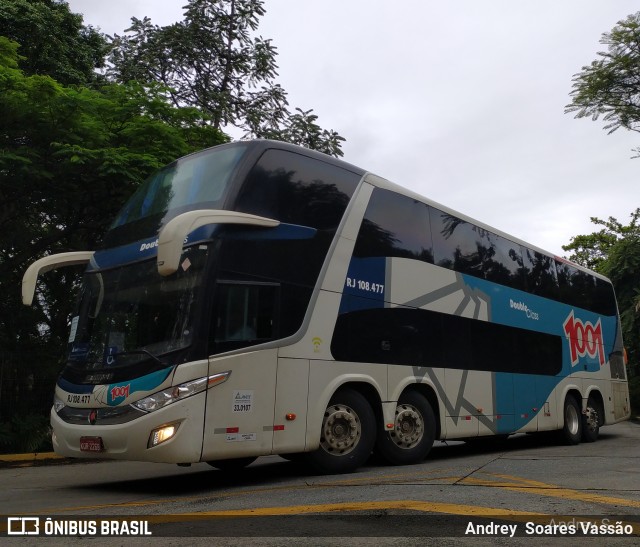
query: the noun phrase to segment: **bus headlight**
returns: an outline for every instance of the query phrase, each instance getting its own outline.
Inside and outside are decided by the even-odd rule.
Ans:
[[[192,396],[218,384],[225,382],[232,372],[228,371],[207,377],[200,378],[175,386],[173,386],[144,398],[132,404],[136,408],[145,412],[152,412],[158,410],[176,402]]]

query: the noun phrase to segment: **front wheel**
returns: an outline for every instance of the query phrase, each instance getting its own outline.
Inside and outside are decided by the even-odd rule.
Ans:
[[[427,399],[419,393],[414,391],[408,391],[401,396],[396,407],[393,430],[383,432],[377,439],[376,448],[379,455],[388,462],[395,465],[403,465],[416,463],[421,461],[427,456],[434,442],[436,426],[434,413]]]
[[[562,430],[562,438],[566,444],[575,445],[581,441],[582,435],[582,429],[583,421],[580,406],[576,399],[572,396],[568,395],[565,400],[564,407],[564,426]]]
[[[373,410],[363,395],[353,389],[343,389],[334,394],[327,407],[323,419],[320,442],[320,447],[316,450],[307,454],[305,459],[313,468],[322,473],[333,474],[351,472],[366,462],[370,455],[376,438],[376,422]]]

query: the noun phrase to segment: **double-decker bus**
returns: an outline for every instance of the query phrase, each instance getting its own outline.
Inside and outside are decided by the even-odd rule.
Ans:
[[[225,144],[181,158],[151,176],[128,201],[113,222],[99,249],[48,256],[33,263],[23,277],[23,302],[32,302],[39,273],[65,265],[87,263],[76,315],[71,319],[68,359],[57,381],[51,417],[54,450],[62,456],[135,460],[183,464],[205,462],[222,469],[241,468],[263,454],[303,459],[324,473],[352,472],[374,452],[394,465],[424,460],[435,441],[556,430],[569,444],[596,440],[600,427],[629,418],[630,408],[620,324],[612,285],[606,278],[559,258],[349,164],[309,150],[278,142],[260,140]]]

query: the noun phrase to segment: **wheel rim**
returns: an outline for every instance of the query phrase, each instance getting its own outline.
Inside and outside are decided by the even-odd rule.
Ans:
[[[579,428],[579,418],[578,413],[574,405],[567,405],[565,415],[566,413],[566,423],[568,431],[572,435],[577,435]]]
[[[598,415],[595,409],[591,407],[587,407],[587,410],[585,416],[586,420],[585,421],[587,428],[592,432],[598,431]]]
[[[354,450],[358,443],[361,437],[362,431],[360,420],[354,410],[345,405],[336,404],[331,406],[326,410],[323,424],[323,435],[321,439],[321,447],[330,454],[345,455]]]
[[[392,441],[399,447],[403,449],[409,449],[413,448],[420,443],[424,435],[424,421],[421,414],[414,406],[407,404],[399,404],[396,408],[396,413],[394,426],[394,430],[390,434]]]

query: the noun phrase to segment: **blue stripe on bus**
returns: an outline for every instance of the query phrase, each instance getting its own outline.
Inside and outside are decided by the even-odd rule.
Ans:
[[[560,336],[563,340],[563,369],[560,375],[565,376],[570,374],[579,366],[581,371],[596,372],[600,370],[600,362],[596,357],[588,354],[580,356],[579,363],[572,365],[569,346],[564,329],[564,324],[572,312],[576,319],[585,324],[590,323],[595,326],[600,320],[602,327],[602,337],[604,344],[604,351],[607,361],[609,354],[613,351],[617,330],[617,318],[613,316],[603,316],[587,310],[573,307],[568,305],[467,275],[463,275],[464,281],[468,286],[482,291],[490,296],[491,316],[492,322]]]
[[[157,253],[158,239],[154,236],[130,244],[110,249],[96,251],[92,263],[89,267],[90,271],[115,267],[155,257]],[[236,231],[229,231],[222,236],[226,239],[273,240],[294,240],[311,239],[316,235],[317,230],[309,227],[283,223],[276,227],[272,228],[249,229]],[[219,224],[211,224],[199,228],[190,233],[185,240],[185,245],[190,245],[211,240],[220,226]]]
[[[111,384],[107,388],[107,404],[110,406],[116,406],[134,393],[139,391],[143,391],[147,392],[152,391],[163,383],[175,367],[172,366],[132,380]]]
[[[130,395],[136,391],[150,391],[163,383],[174,369],[174,365],[135,379],[108,385],[107,389],[108,397],[108,404],[113,407],[119,403],[113,400],[110,395],[113,388],[124,387],[128,386]],[[74,384],[62,378],[58,378],[58,386],[66,392],[76,394],[85,394],[92,393],[97,386],[90,384]]]
[[[353,312],[363,309],[380,308],[384,307],[384,303],[386,271],[386,257],[372,257],[370,258],[352,258],[350,263],[344,288],[339,313]]]

